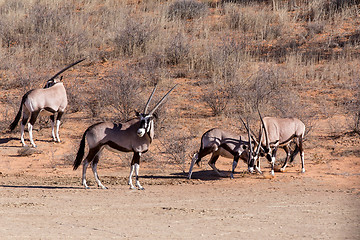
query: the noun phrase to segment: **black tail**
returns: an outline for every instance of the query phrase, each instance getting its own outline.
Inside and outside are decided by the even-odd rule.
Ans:
[[[28,97],[28,96],[31,91],[30,91],[26,93],[22,98],[19,110],[14,120],[10,125],[9,127],[12,132],[16,127],[21,117],[23,105]]]
[[[75,160],[73,164],[73,170],[76,170],[80,165],[84,156],[85,146],[85,138],[88,130],[87,129],[83,135],[82,140],[81,140],[79,149]]]

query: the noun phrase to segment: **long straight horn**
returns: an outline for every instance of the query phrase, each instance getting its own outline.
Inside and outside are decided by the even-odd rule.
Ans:
[[[85,59],[82,59],[68,66],[57,73],[52,77],[47,81],[49,81],[54,79],[62,73],[66,71],[66,70],[79,63],[85,60],[87,58],[83,58]]]
[[[244,126],[247,131],[248,133],[249,131],[252,140],[255,141],[256,145],[258,143],[255,137],[254,136],[254,135],[249,127],[245,124],[244,120],[240,117],[240,119],[242,122]],[[250,138],[249,136],[249,140],[250,142]]]
[[[251,142],[251,138],[250,129],[249,122],[247,119],[247,128],[249,143],[249,148],[250,152],[249,154],[249,158],[251,158],[253,152],[253,148]]]
[[[157,86],[156,84],[147,102],[145,106],[143,114],[144,113],[145,115],[148,109],[149,104],[156,90]]]
[[[269,150],[270,147],[269,142],[268,135],[263,119],[259,110],[260,109],[256,109],[258,110],[258,114],[259,114],[262,125],[263,130],[264,128],[265,135],[266,145]]]
[[[259,140],[259,142],[255,151],[255,156],[258,156],[259,152],[262,147],[261,148],[262,137],[264,128],[262,126],[261,128]]]
[[[148,115],[152,115],[160,105],[167,97],[173,90],[178,84],[177,84],[172,88],[171,88],[167,94],[163,96],[163,97],[156,105],[151,111]]]

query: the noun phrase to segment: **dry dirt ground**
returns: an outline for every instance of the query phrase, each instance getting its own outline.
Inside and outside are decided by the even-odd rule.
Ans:
[[[188,180],[177,166],[164,163],[158,166],[153,162],[146,162],[141,165],[140,174],[145,191],[131,190],[127,187],[128,163],[124,159],[119,165],[119,157],[124,156],[107,151],[101,159],[99,165],[99,173],[107,190],[98,189],[94,184],[94,178],[89,168],[87,176],[92,189],[86,190],[81,187],[81,170],[73,171],[71,166],[80,136],[72,136],[72,128],[82,132],[89,124],[79,124],[75,115],[69,114],[61,129],[62,143],[49,142],[50,128],[44,128],[33,133],[38,146],[35,153],[30,156],[20,156],[18,152],[22,150],[18,133],[4,133],[0,139],[0,239],[121,239],[276,239],[360,239],[360,194],[359,137],[352,135],[339,136],[332,139],[318,137],[319,147],[311,147],[312,141],[306,142],[306,173],[300,174],[299,160],[284,173],[277,172],[272,179],[243,172],[246,168],[243,162],[239,164],[234,180],[227,178],[219,178],[210,170],[205,161],[201,167],[196,167],[192,180]],[[218,168],[230,174],[231,160],[219,159]],[[264,172],[269,172],[268,164],[263,163]],[[150,151],[156,151],[153,146]]]

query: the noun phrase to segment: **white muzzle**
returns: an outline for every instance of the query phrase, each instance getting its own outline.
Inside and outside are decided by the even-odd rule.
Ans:
[[[144,136],[146,132],[144,128],[141,128],[137,130],[137,134],[139,137],[143,137]]]

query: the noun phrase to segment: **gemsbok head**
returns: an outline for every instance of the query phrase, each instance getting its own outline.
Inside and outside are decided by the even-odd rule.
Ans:
[[[24,139],[24,132],[25,126],[29,119],[28,128],[30,142],[33,147],[36,147],[33,138],[32,132],[33,126],[37,118],[41,111],[45,110],[51,114],[50,118],[52,125],[52,136],[54,141],[60,142],[59,133],[60,120],[68,104],[66,92],[62,81],[62,77],[58,79],[59,75],[71,67],[85,60],[86,59],[82,59],[70,65],[63,69],[48,80],[44,88],[40,89],[34,89],[29,91],[23,95],[20,106],[19,110],[13,122],[11,123],[10,128],[11,131],[15,129],[22,115],[21,128],[21,141],[23,146],[26,146]],[[54,128],[55,122],[55,115],[57,112],[56,131],[56,137],[55,134]]]
[[[98,123],[91,126],[84,132],[76,158],[73,165],[75,171],[83,161],[82,180],[82,183],[85,188],[89,188],[86,181],[86,172],[87,168],[90,163],[98,186],[104,189],[107,189],[101,182],[97,173],[97,165],[99,161],[100,154],[105,147],[122,152],[133,152],[133,157],[131,163],[130,174],[128,183],[131,189],[136,189],[136,187],[140,190],[144,190],[139,181],[139,174],[140,158],[141,154],[147,152],[154,137],[154,113],[156,110],[164,101],[177,85],[176,85],[168,91],[149,113],[148,108],[157,86],[155,86],[145,106],[143,113],[136,113],[136,118],[131,119],[123,123],[103,122]],[[89,151],[85,159],[83,160],[85,149],[85,141],[87,140]],[[135,170],[136,181],[135,187],[132,182],[132,177]]]

